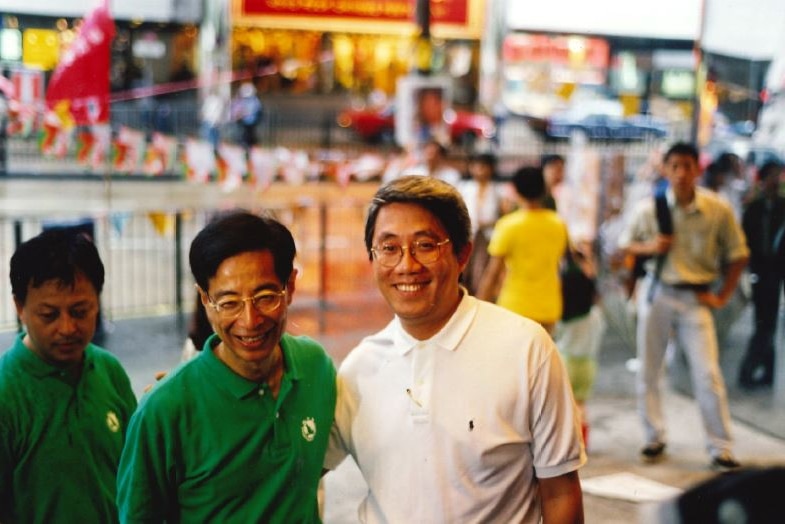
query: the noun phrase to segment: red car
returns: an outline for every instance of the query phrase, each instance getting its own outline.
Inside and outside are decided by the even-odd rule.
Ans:
[[[395,114],[393,105],[388,105],[381,108],[372,108],[346,109],[339,114],[337,121],[340,127],[352,129],[362,139],[369,142],[392,142],[395,134]],[[444,114],[444,121],[449,126],[451,141],[455,144],[470,145],[479,139],[493,140],[496,136],[496,127],[492,118],[485,114],[459,110],[447,109]]]

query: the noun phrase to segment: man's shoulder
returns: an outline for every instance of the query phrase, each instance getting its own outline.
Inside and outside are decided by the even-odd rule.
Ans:
[[[398,320],[394,319],[386,326],[377,332],[363,338],[349,353],[341,365],[340,370],[342,374],[351,369],[361,366],[384,356],[389,351],[393,350],[395,346],[395,326]]]
[[[7,401],[8,395],[16,391],[20,382],[28,382],[21,378],[22,373],[22,369],[17,360],[12,357],[10,348],[0,355],[0,405],[4,405]]]
[[[701,186],[696,187],[696,198],[699,206],[709,206],[715,209],[720,209],[733,211],[732,203],[724,195]]]
[[[285,332],[281,338],[282,343],[296,349],[309,357],[316,356],[327,356],[325,348],[316,340],[306,335],[293,335]]]
[[[198,371],[200,364],[201,354],[195,358],[180,364],[157,383],[141,397],[137,411],[144,411],[148,413],[157,413],[170,414],[175,410],[192,401],[194,392],[213,386],[211,382],[205,380]]]
[[[115,370],[121,370],[125,373],[124,369],[118,357],[103,347],[90,343],[85,349],[86,354],[92,359],[94,363],[111,368]]]
[[[533,338],[537,338],[546,333],[540,325],[536,322],[519,314],[490,302],[476,299],[478,309],[476,322],[474,322],[470,331],[475,332],[483,332],[489,330],[506,336],[519,337],[523,334],[528,335]]]
[[[332,359],[325,349],[319,342],[308,336],[304,335],[298,335],[284,334],[281,339],[281,343],[287,352],[289,358],[296,359],[296,362],[304,366],[310,370],[327,369],[334,369],[334,365]]]

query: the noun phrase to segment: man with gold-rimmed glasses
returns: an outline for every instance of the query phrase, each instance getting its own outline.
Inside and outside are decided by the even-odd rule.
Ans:
[[[379,290],[396,316],[387,327],[363,340],[344,361],[339,372],[336,418],[324,467],[334,469],[348,454],[354,458],[368,485],[368,493],[358,513],[362,522],[485,522],[570,523],[583,522],[582,497],[577,470],[586,460],[580,441],[577,414],[566,372],[550,337],[538,323],[469,295],[458,281],[472,251],[470,219],[464,202],[454,187],[434,177],[402,176],[379,189],[371,203],[365,225],[365,243]]]
[[[238,210],[216,218],[197,235],[191,245],[189,259],[199,295],[214,333],[206,342],[200,355],[177,369],[151,391],[132,420],[118,478],[118,502],[121,522],[318,522],[317,489],[335,406],[335,372],[331,359],[320,345],[308,338],[285,334],[287,314],[295,289],[297,271],[293,266],[296,248],[291,233],[277,221]]]

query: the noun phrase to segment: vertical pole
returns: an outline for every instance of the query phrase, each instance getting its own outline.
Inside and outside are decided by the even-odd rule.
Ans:
[[[326,311],[327,307],[326,294],[326,284],[328,276],[327,263],[327,243],[326,239],[327,235],[327,205],[323,200],[319,205],[319,217],[320,225],[319,230],[320,234],[319,245],[319,277],[318,290],[319,332],[324,333],[326,329]]]
[[[175,212],[174,235],[174,254],[175,276],[175,302],[177,318],[181,320],[183,313],[183,304],[182,287],[183,281],[182,258],[182,252],[181,248],[182,240],[182,214],[179,210]]]
[[[706,75],[705,74],[705,65],[702,50],[702,43],[705,26],[707,5],[706,0],[700,0],[700,10],[698,35],[694,43],[693,51],[695,58],[695,88],[693,98],[693,113],[691,135],[691,141],[694,145],[699,146],[701,115],[701,95],[705,86]]]
[[[13,223],[14,241],[14,252],[19,247],[22,242],[22,224],[21,220],[16,219]],[[22,326],[21,321],[17,315],[17,331],[20,332],[22,331]]]
[[[415,68],[417,72],[422,75],[429,75],[431,72],[432,50],[432,45],[430,31],[430,0],[417,0],[415,14],[415,21],[420,30],[415,48]]]

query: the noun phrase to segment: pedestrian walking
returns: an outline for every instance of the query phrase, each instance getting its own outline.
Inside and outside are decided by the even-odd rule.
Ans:
[[[245,148],[249,148],[257,144],[256,128],[261,123],[263,110],[262,105],[257,95],[256,89],[253,84],[249,82],[245,82],[240,87],[231,105],[231,112],[232,120],[241,128],[241,142]]]
[[[778,237],[785,228],[785,197],[779,194],[780,182],[784,167],[777,162],[768,162],[762,166],[758,173],[761,190],[760,196],[750,203],[743,213],[742,224],[750,251],[750,261],[749,268],[752,285],[752,298],[754,310],[755,327],[739,371],[739,383],[742,387],[749,388],[772,385],[775,367],[775,338],[780,299],[785,273],[785,259],[777,248]]]
[[[619,241],[628,254],[650,256],[644,286],[637,298],[637,347],[640,366],[637,382],[638,403],[645,433],[645,445],[640,452],[643,461],[656,461],[663,458],[667,440],[660,398],[660,385],[666,348],[673,335],[685,352],[690,366],[693,386],[702,417],[712,467],[723,469],[737,468],[739,464],[733,454],[726,391],[719,363],[719,352],[712,310],[724,306],[731,298],[747,261],[749,252],[743,232],[730,205],[705,188],[696,187],[700,172],[697,148],[688,143],[676,143],[665,153],[663,170],[670,183],[663,199],[643,199],[636,208]],[[662,226],[664,210],[673,230],[667,233]],[[712,287],[719,278],[721,282],[719,289]]]
[[[561,262],[568,248],[567,227],[555,211],[545,208],[546,187],[542,169],[538,167],[522,167],[513,175],[513,184],[520,199],[520,208],[500,218],[495,225],[488,248],[490,257],[476,296],[483,300],[495,300],[498,305],[538,322],[551,334],[562,313],[562,301],[559,272]],[[499,288],[498,297],[494,293]]]
[[[490,153],[482,153],[474,156],[469,160],[468,169],[470,178],[459,182],[457,187],[467,207],[471,221],[472,227],[473,251],[463,275],[462,282],[470,294],[476,294],[481,279],[489,259],[487,248],[494,226],[503,211],[503,192],[496,175],[496,156]]]

